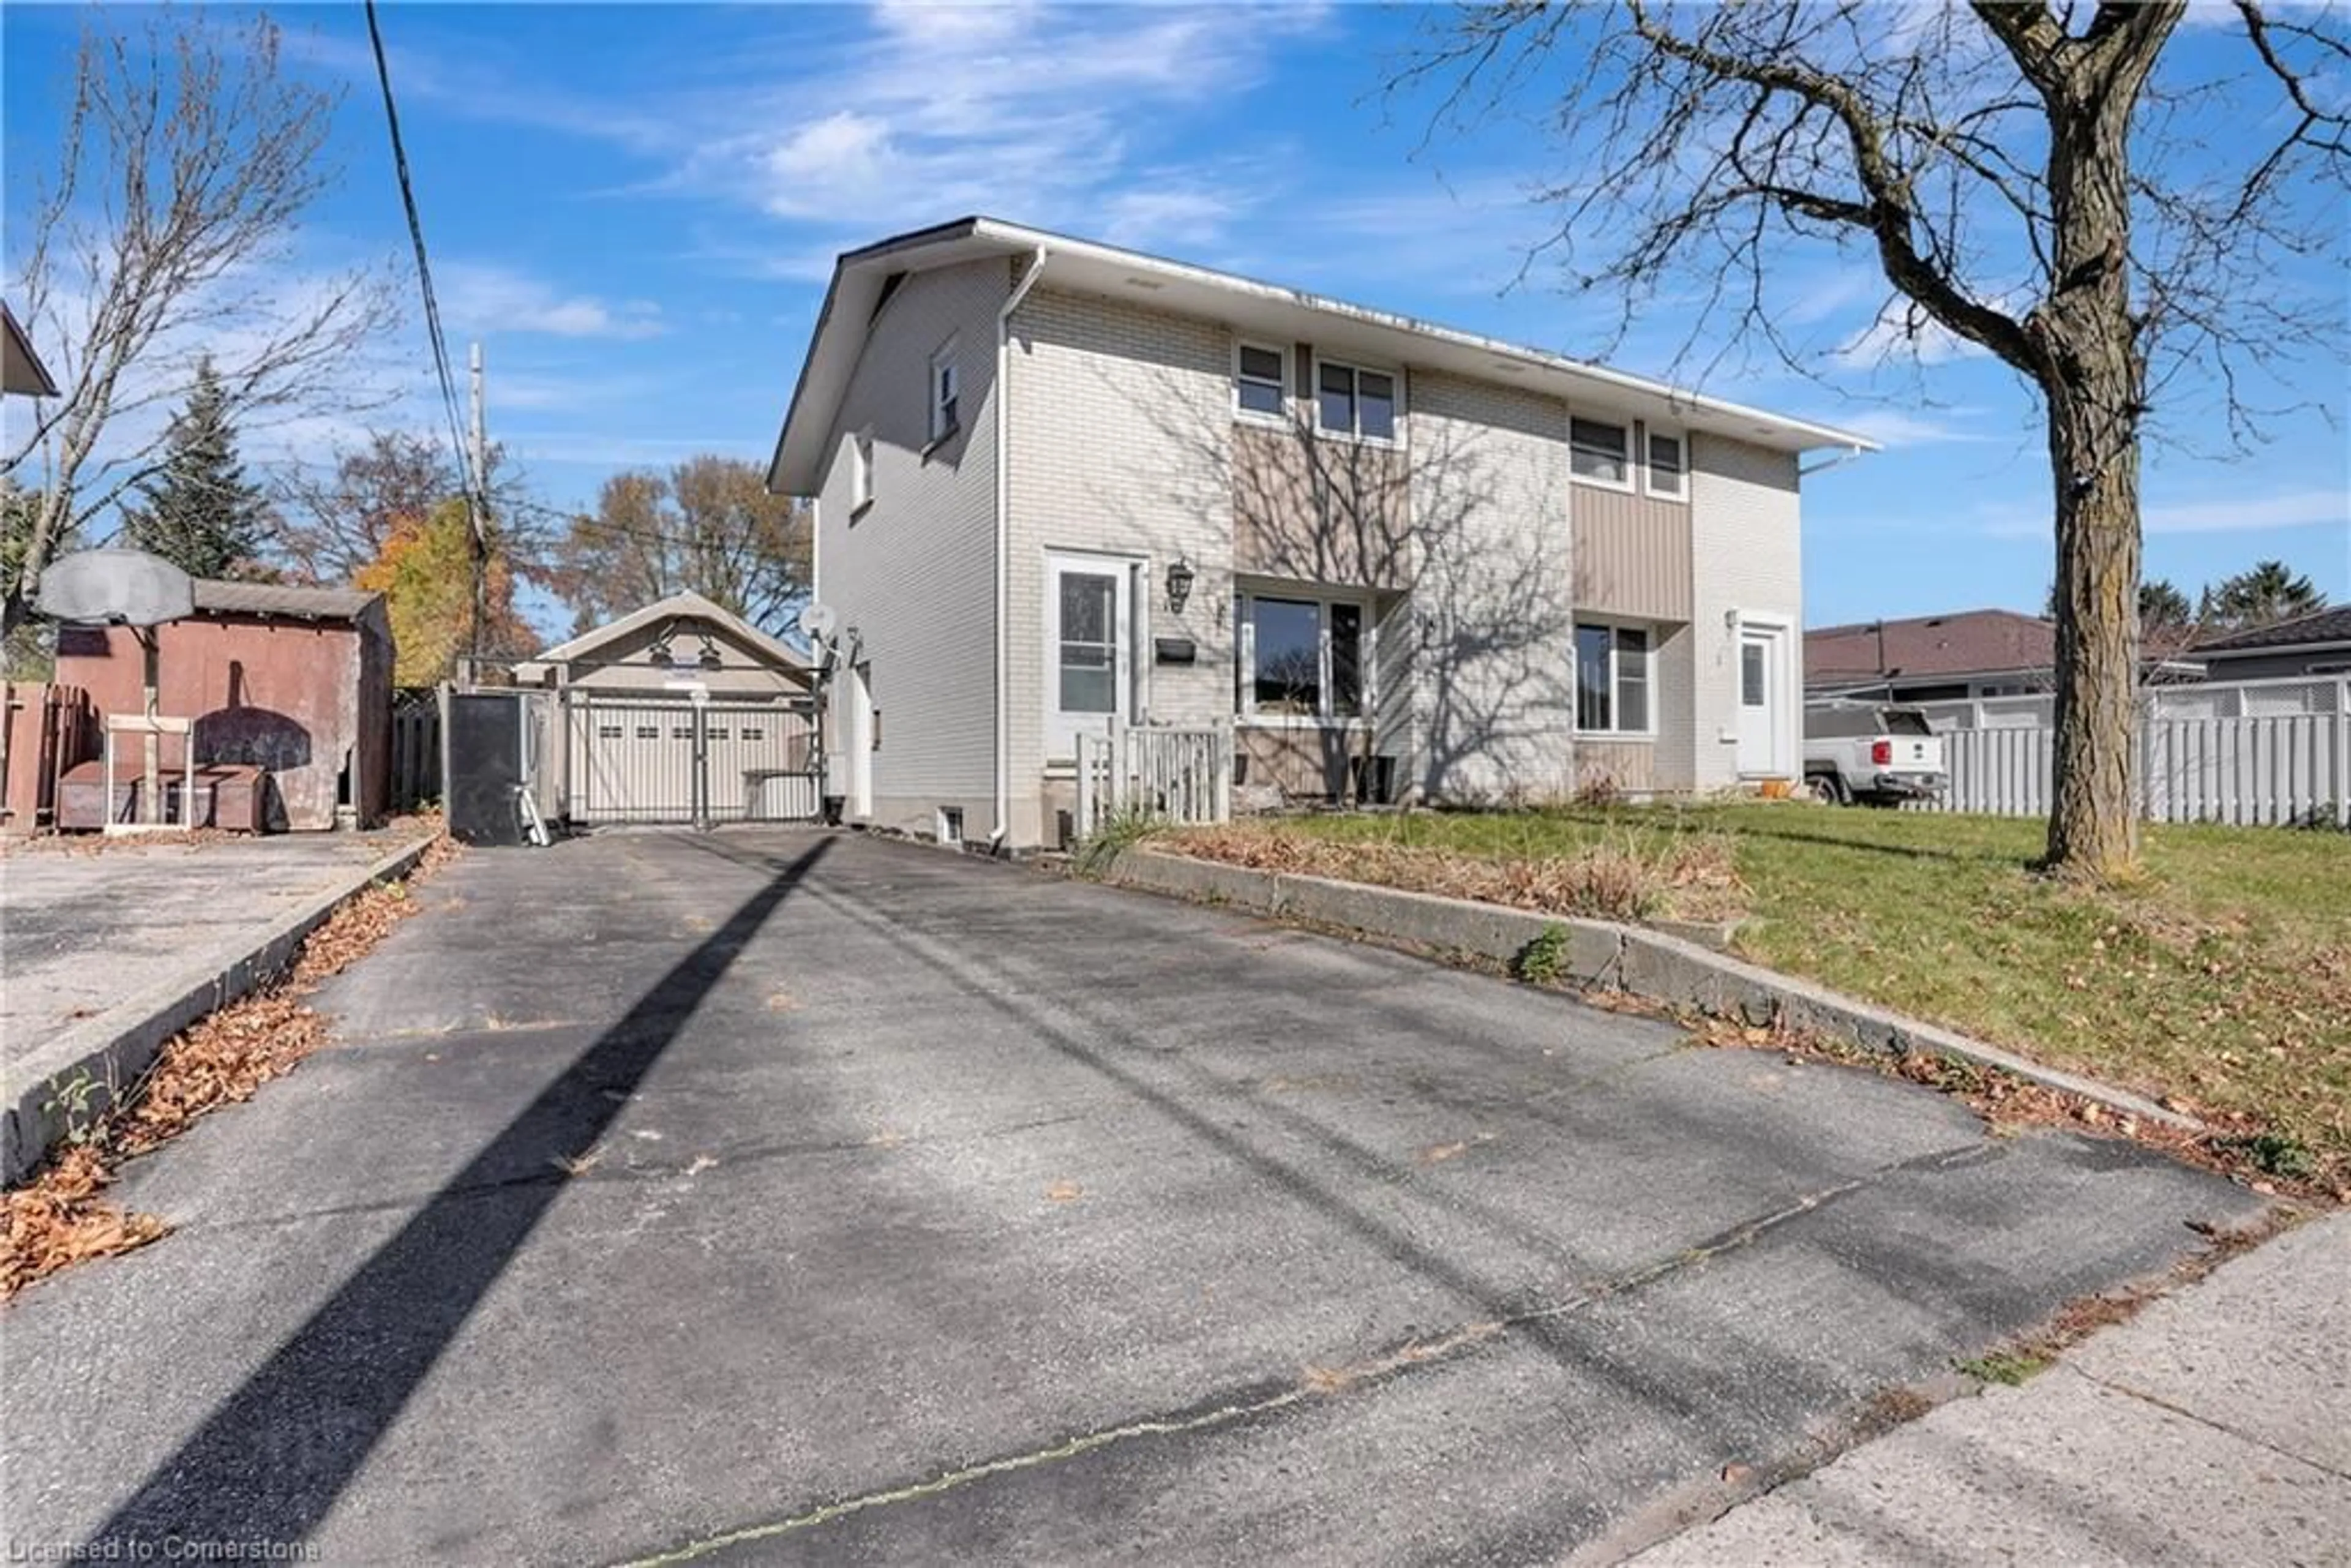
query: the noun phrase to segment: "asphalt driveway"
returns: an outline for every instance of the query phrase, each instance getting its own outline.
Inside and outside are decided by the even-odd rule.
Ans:
[[[1238,917],[849,835],[608,835],[542,852],[474,852],[425,890],[431,908],[329,990],[344,1043],[129,1171],[122,1196],[178,1227],[162,1244],[37,1286],[5,1315],[5,1531],[12,1549],[120,1537],[311,1542],[330,1561],[924,1560],[1534,1561],[1634,1544],[1720,1492],[1726,1466],[1769,1476],[1840,1444],[1891,1388],[1934,1375],[2079,1295],[2162,1269],[2255,1199],[2132,1146],[2053,1133],[1994,1137],[1951,1101],[1864,1072],[1684,1046],[1673,1030],[1519,987]]]

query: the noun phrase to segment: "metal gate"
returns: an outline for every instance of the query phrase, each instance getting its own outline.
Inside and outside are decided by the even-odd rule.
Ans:
[[[564,812],[573,823],[696,823],[810,820],[820,815],[821,761],[813,705],[807,701],[770,704],[705,704],[683,701],[622,700],[572,693],[568,698]]]

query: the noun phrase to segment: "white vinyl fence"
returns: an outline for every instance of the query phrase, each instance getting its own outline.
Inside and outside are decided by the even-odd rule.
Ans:
[[[2142,813],[2148,821],[2250,825],[2351,824],[2351,681],[2248,683],[2152,692],[2141,727]],[[2019,816],[2043,815],[2051,806],[2053,740],[2046,723],[2026,726],[2000,712],[1970,727],[1940,729],[1951,782],[1929,810]]]
[[[1116,817],[1138,814],[1181,824],[1206,824],[1229,821],[1234,738],[1230,727],[1186,728],[1120,727],[1104,735],[1081,735],[1077,737],[1075,836],[1089,839]]]

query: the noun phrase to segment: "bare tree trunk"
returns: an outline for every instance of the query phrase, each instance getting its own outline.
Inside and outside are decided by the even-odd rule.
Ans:
[[[2129,402],[2126,391],[2117,399],[2065,392],[2051,398],[2051,450],[2056,476],[2057,622],[2053,795],[2047,840],[2047,866],[2053,872],[2105,879],[2127,873],[2137,855],[2137,673],[2140,631],[2136,601],[2141,570],[2137,440],[2113,443],[2106,410]]]
[[[2129,874],[2137,859],[2137,673],[2140,634],[2137,599],[2140,570],[2139,438],[2145,406],[2145,361],[2131,308],[2128,122],[2135,95],[2082,69],[2047,88],[2052,112],[2049,171],[2055,287],[2024,324],[2038,350],[2037,378],[2047,402],[2057,541],[2055,741],[2046,865],[2053,873],[2099,880]]]

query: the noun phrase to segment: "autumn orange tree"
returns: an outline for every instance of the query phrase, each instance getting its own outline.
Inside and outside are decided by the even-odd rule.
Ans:
[[[389,531],[377,556],[354,575],[355,587],[384,594],[396,648],[395,682],[402,685],[429,685],[451,678],[471,642],[473,606],[473,541],[466,503],[455,498],[402,517]],[[493,659],[520,658],[532,651],[538,640],[514,607],[515,573],[507,552],[495,531],[490,539],[486,572],[483,654]]]

